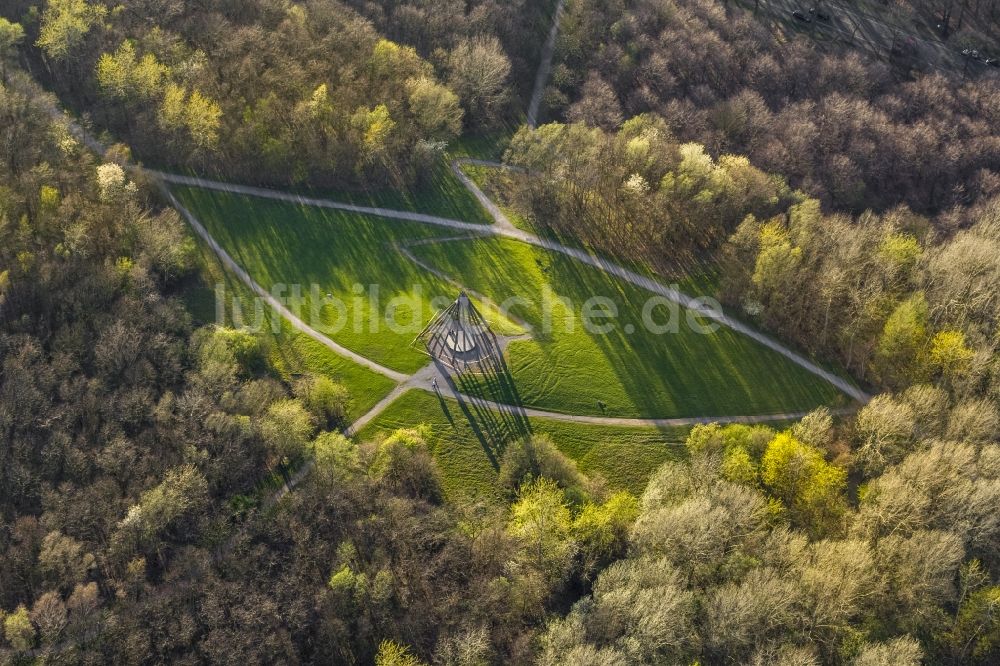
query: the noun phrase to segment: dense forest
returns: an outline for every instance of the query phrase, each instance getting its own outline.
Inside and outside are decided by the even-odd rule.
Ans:
[[[30,52],[32,69],[76,108],[87,109],[94,124],[128,143],[136,156],[150,163],[203,170],[246,181],[323,186],[406,184],[436,159],[447,142],[457,137],[464,126],[492,128],[514,103],[510,72],[523,72],[537,47],[525,25],[539,25],[535,11],[506,3],[481,2],[467,16],[456,5],[447,14],[406,5],[391,11],[374,3],[354,3],[383,25],[390,21],[396,28],[385,33],[407,42],[391,41],[348,5],[333,1],[290,3],[282,0],[214,1],[196,4],[156,1],[91,3],[78,0],[49,1],[41,13],[35,3],[17,0],[2,9],[9,19],[23,22],[27,42],[38,46]]]
[[[859,213],[868,208],[887,210],[901,203],[920,213],[938,212],[1000,192],[1000,89],[994,76],[966,80],[942,73],[908,74],[890,64],[865,58],[857,52],[819,49],[803,34],[783,43],[750,13],[710,0],[639,0],[635,2],[580,0],[569,4],[548,98],[551,108],[563,111],[567,121],[580,121],[612,131],[625,119],[645,111],[658,113],[677,140],[699,142],[713,155],[732,153],[747,156],[756,167],[785,176],[791,184],[838,210]]]
[[[677,142],[662,118],[648,113],[628,120],[615,134],[581,124],[548,124],[536,130],[523,129],[515,136],[505,159],[527,172],[508,176],[503,190],[513,205],[560,237],[573,237],[612,255],[651,264],[668,276],[699,268],[711,256],[720,274],[720,293],[728,304],[811,352],[839,361],[857,377],[892,390],[918,382],[942,379],[961,394],[1000,396],[996,333],[1000,317],[995,288],[1000,275],[1000,196],[932,217],[918,215],[902,204],[884,213],[824,213],[819,201],[789,187],[785,178],[766,173],[741,156],[723,155],[714,160],[701,144]]]
[[[304,373],[290,381],[273,367],[266,340],[242,329],[197,325],[182,299],[198,268],[198,247],[181,219],[130,160],[252,183],[332,188],[413,186],[439,165],[449,143],[504,131],[525,105],[552,4],[522,1],[150,0],[8,0],[0,10],[0,656],[3,663],[334,663],[388,666],[515,664],[987,664],[1000,662],[1000,93],[996,80],[910,73],[838,48],[818,48],[801,35],[783,44],[749,13],[711,0],[575,0],[567,4],[546,102],[554,122],[514,133],[489,192],[545,233],[672,278],[702,271],[730,310],[817,358],[836,364],[877,395],[852,414],[821,408],[787,426],[698,424],[687,435],[682,459],[660,466],[642,493],[629,493],[583,470],[544,435],[510,442],[498,463],[494,496],[460,501],[446,496],[428,432],[420,423],[370,440],[343,436],[350,390],[322,375]],[[114,143],[97,156],[78,141],[57,109],[60,101]],[[309,478],[277,501],[274,492],[300,471]]]

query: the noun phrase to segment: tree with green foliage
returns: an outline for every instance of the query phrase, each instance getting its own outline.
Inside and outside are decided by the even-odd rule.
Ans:
[[[427,439],[428,431],[423,427],[398,430],[376,442],[373,451],[370,455],[368,471],[372,477],[382,482],[394,492],[404,496],[425,500],[434,503],[440,503],[443,498],[440,476],[428,449]]]
[[[95,4],[82,0],[49,0],[42,15],[40,33],[37,45],[42,48],[48,57],[55,61],[63,61],[68,59],[94,26],[101,22],[107,14],[107,8],[102,4]]]
[[[424,138],[437,141],[449,141],[461,134],[463,112],[457,95],[446,87],[426,77],[407,81],[409,107]]]
[[[928,305],[922,292],[918,292],[900,303],[886,321],[877,348],[875,362],[878,371],[887,387],[900,388],[922,380],[926,363],[925,355],[928,342],[927,324],[928,320]]]
[[[218,326],[205,328],[197,332],[194,338],[196,352],[201,371],[201,380],[210,384],[219,390],[231,390],[238,378],[248,378],[263,368],[265,363],[264,353],[260,338],[247,330]]]
[[[563,493],[556,483],[550,479],[538,478],[521,488],[518,499],[511,507],[507,531],[524,545],[523,555],[528,563],[551,583],[561,582],[567,574],[576,549],[575,544],[571,537],[572,518]]]
[[[929,361],[931,365],[943,378],[951,386],[955,386],[956,381],[965,375],[969,368],[973,359],[974,353],[966,344],[965,334],[961,331],[951,330],[945,330],[936,334],[931,341],[929,356]]]
[[[261,434],[264,440],[281,461],[296,461],[305,454],[315,429],[310,414],[299,400],[285,399],[272,403],[260,423]]]
[[[191,93],[187,101],[184,117],[185,125],[196,150],[205,151],[211,151],[217,147],[223,111],[218,103],[195,89]]]
[[[169,69],[158,61],[154,54],[148,52],[138,59],[134,42],[126,39],[114,54],[104,53],[99,59],[96,72],[98,84],[103,92],[113,99],[134,103],[148,101],[159,95],[162,90],[162,83],[169,75]]]
[[[789,233],[778,223],[772,222],[761,226],[759,244],[760,248],[752,276],[752,284],[761,295],[770,312],[792,307],[790,301],[794,297],[799,267],[802,261],[802,248],[793,246]]]
[[[612,495],[602,504],[591,502],[586,503],[572,520],[571,531],[573,539],[577,542],[582,563],[581,567],[585,578],[590,578],[598,571],[623,555],[627,548],[629,530],[639,514],[638,500],[628,492],[621,491]]]
[[[957,614],[954,626],[948,634],[957,660],[963,663],[973,663],[982,664],[995,663],[1000,657],[1000,586],[987,586],[972,592],[962,601]]]
[[[428,63],[422,60],[413,47],[399,44],[384,38],[378,40],[372,50],[369,65],[371,76],[374,80],[382,82],[394,80],[402,73],[408,79],[418,77],[422,74],[429,74],[431,69]]]
[[[205,478],[194,465],[184,465],[168,471],[164,478],[159,484],[143,493],[137,503],[129,507],[127,514],[118,523],[112,536],[112,544],[117,558],[130,557],[137,552],[148,554],[154,553],[161,554],[162,541],[169,529],[181,532],[188,529],[202,517],[200,513],[204,510],[208,502],[208,486]]]
[[[315,464],[318,476],[325,481],[334,482],[339,478],[360,474],[363,469],[358,446],[338,432],[323,432],[315,440],[313,444]]]
[[[11,22],[0,15],[0,82],[7,83],[7,64],[8,60],[13,58],[16,47],[23,41],[25,35],[22,26],[18,23]]]
[[[843,494],[846,488],[846,471],[826,461],[820,450],[796,440],[790,433],[786,432],[776,436],[768,445],[761,462],[761,482],[787,507],[792,522],[814,534],[821,534],[834,528],[837,520],[846,508]]]
[[[560,452],[551,439],[544,435],[535,435],[512,442],[506,447],[498,475],[498,484],[508,493],[510,498],[514,498],[522,487],[539,478],[547,478],[557,483],[572,502],[579,503],[585,499],[587,479],[579,470],[575,462]]]
[[[723,478],[732,482],[750,486],[757,485],[759,478],[759,472],[758,467],[748,451],[743,446],[736,446],[726,450],[723,457],[720,472]]]
[[[332,430],[338,426],[343,425],[346,418],[350,395],[346,387],[323,375],[307,375],[296,381],[294,389],[297,396],[312,416],[317,427],[323,430]]]
[[[412,654],[408,647],[391,640],[383,640],[379,645],[378,653],[376,654],[375,661],[375,666],[424,666],[425,663]]]
[[[183,86],[170,82],[166,86],[159,112],[159,124],[162,129],[173,135],[174,140],[180,141],[184,145],[189,145],[194,152],[211,152],[217,148],[223,112],[219,104],[196,88],[190,92]]]
[[[19,605],[13,612],[6,614],[3,618],[4,635],[6,639],[15,650],[22,651],[30,649],[34,644],[36,633],[28,612],[24,605]]]

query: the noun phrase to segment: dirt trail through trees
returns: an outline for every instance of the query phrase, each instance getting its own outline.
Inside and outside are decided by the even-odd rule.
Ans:
[[[553,23],[543,49],[541,62],[536,77],[532,95],[527,112],[527,124],[532,128],[536,127],[542,100],[552,66],[557,36],[565,5],[565,0],[558,0],[553,19]]]

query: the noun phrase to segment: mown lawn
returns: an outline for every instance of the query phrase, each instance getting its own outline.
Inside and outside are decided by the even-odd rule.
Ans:
[[[368,189],[336,190],[317,188],[300,188],[303,193],[313,196],[357,205],[423,213],[479,224],[491,224],[493,220],[455,175],[444,160],[435,168],[423,174],[418,182],[405,189],[382,187]],[[488,146],[494,139],[489,139],[484,141]]]
[[[301,374],[310,373],[326,376],[344,385],[352,396],[348,408],[348,420],[353,420],[366,413],[396,386],[394,381],[353,362],[294,329],[283,319],[275,319],[269,309],[265,309],[261,327],[256,327],[266,348],[270,362],[282,380],[289,381]],[[184,288],[183,297],[197,325],[221,324],[238,325],[233,319],[234,298],[246,314],[242,323],[250,323],[253,299],[250,290],[231,274],[225,271],[215,255],[198,239],[199,275]],[[221,322],[217,314],[216,293],[221,284],[224,305]]]
[[[493,238],[418,246],[412,250],[420,258],[499,303],[515,295],[527,301],[513,304],[510,312],[535,327],[535,340],[514,342],[509,349],[509,364],[525,405],[565,413],[634,417],[660,417],[749,415],[808,410],[823,404],[838,404],[845,399],[835,388],[757,342],[723,327],[710,334],[697,333],[687,322],[686,311],[680,308],[678,332],[653,333],[643,324],[642,309],[651,294],[562,255],[506,239]],[[607,298],[619,312],[616,319],[596,320],[609,328],[604,334],[586,331],[581,314],[586,301],[595,296]],[[667,305],[660,304],[650,309],[653,321],[664,325],[671,316]],[[551,305],[548,318],[543,305],[547,300]]]
[[[412,341],[433,315],[456,298],[458,288],[418,267],[395,248],[394,242],[447,236],[452,230],[403,221],[391,220],[193,188],[177,188],[176,193],[234,259],[267,289],[283,284],[282,297],[288,297],[296,284],[302,299],[298,316],[316,329],[355,352],[395,370],[411,374],[428,363],[426,355],[411,346]],[[518,333],[520,328],[502,319],[494,309],[479,303],[481,311],[503,333]],[[320,302],[310,297],[315,283]]]
[[[758,343],[725,328],[709,335],[694,333],[681,310],[679,331],[657,335],[645,329],[641,315],[648,293],[569,258],[504,238],[436,242],[413,246],[409,251],[453,278],[498,303],[516,295],[530,301],[512,306],[511,313],[536,327],[536,340],[513,342],[509,348],[510,366],[525,405],[557,412],[630,417],[662,417],[744,415],[808,410],[822,404],[838,404],[845,399],[831,386]],[[449,229],[184,187],[177,192],[221,243],[261,286],[301,284],[300,317],[351,350],[401,372],[413,373],[428,362],[424,354],[410,346],[414,337],[435,312],[455,298],[457,287],[417,266],[394,247],[396,242],[447,238],[455,236]],[[585,331],[582,324],[581,307],[590,296],[609,297],[620,312],[603,335]],[[296,343],[297,355],[316,365],[325,348],[307,339]],[[545,332],[542,296],[546,290],[571,300],[571,308],[554,298],[550,329]],[[504,334],[518,329],[489,306],[479,306]],[[316,284],[321,299],[330,294],[340,305],[312,307],[310,285]],[[659,304],[650,311],[655,322],[662,323],[669,317],[668,307]]]
[[[312,186],[305,184],[282,187],[267,185],[263,187],[362,206],[389,208],[395,210],[428,214],[480,224],[491,224],[493,220],[472,194],[468,191],[451,170],[450,160],[457,156],[469,156],[471,152],[462,147],[457,153],[442,157],[436,165],[422,172],[416,182],[404,188],[381,184],[366,188],[339,189]],[[494,145],[498,141],[510,142],[506,134],[486,137],[469,139],[469,145],[483,154],[493,155],[502,150]],[[225,181],[226,177],[217,174],[192,171],[183,172],[187,176],[215,178]],[[257,183],[243,183],[251,186]]]
[[[496,466],[502,458],[502,452],[493,450],[479,438],[455,401],[421,391],[413,390],[404,394],[359,433],[357,438],[364,440],[402,428],[411,428],[423,424],[430,425],[430,446],[442,473],[444,487],[449,497],[479,498],[489,501],[496,499]],[[612,427],[587,425],[544,419],[531,418],[532,432],[549,435],[560,450],[575,461],[586,475],[603,475],[610,487],[641,493],[650,475],[664,462],[684,455],[683,443],[690,428]]]

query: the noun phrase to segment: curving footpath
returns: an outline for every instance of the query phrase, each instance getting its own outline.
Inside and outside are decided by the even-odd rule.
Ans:
[[[446,227],[478,235],[499,235],[565,254],[698,312],[761,343],[829,382],[856,400],[867,403],[869,396],[841,378],[823,369],[776,341],[721,313],[708,309],[696,299],[623,267],[580,250],[541,238],[516,228],[497,205],[460,169],[463,164],[503,168],[512,168],[495,162],[467,159],[451,162],[452,171],[494,219],[493,225],[475,224],[441,217],[382,208],[360,206],[277,191],[161,172],[130,165],[130,169],[151,175],[164,196],[229,269],[246,285],[284,317],[295,328],[335,352],[366,368],[396,381],[398,385],[367,413],[348,426],[344,434],[354,435],[403,394],[412,389],[434,392],[439,372],[432,363],[411,376],[387,368],[338,344],[305,323],[262,287],[229,255],[200,222],[172,193],[167,184],[185,185],[294,203]],[[710,423],[755,423],[799,419],[806,413],[791,413],[753,416],[697,417],[669,419],[636,419],[571,415],[525,408],[525,416],[594,425],[670,427]],[[552,62],[552,55],[565,0],[559,0],[553,25],[543,51],[543,56],[528,114],[528,125],[535,127],[541,99]],[[108,150],[105,145],[60,109],[53,99],[48,105],[49,114],[64,122],[73,136],[100,156]],[[0,654],[32,658],[41,655],[57,655],[100,636],[99,624],[78,639],[18,653],[6,651]],[[310,458],[276,491],[263,500],[261,507],[266,512],[307,478],[316,462]],[[231,552],[243,531],[242,527],[212,553],[216,561]],[[498,409],[506,406],[453,392],[455,398]],[[450,382],[442,381],[437,386],[449,386]]]
[[[377,363],[340,345],[311,327],[293,313],[278,299],[253,280],[249,273],[239,265],[211,235],[204,226],[166,187],[161,185],[160,189],[169,202],[185,219],[191,227],[209,246],[227,268],[237,275],[238,278],[291,324],[297,330],[326,346],[335,352],[368,369],[399,382],[409,380],[409,375],[392,370]]]
[[[867,402],[871,397],[846,380],[823,368],[771,337],[753,329],[742,322],[705,304],[702,299],[692,297],[606,259],[585,251],[515,228],[492,201],[488,209],[496,222],[492,225],[476,224],[443,217],[376,207],[361,206],[282,192],[265,188],[233,184],[190,176],[182,176],[156,171],[146,172],[164,182],[325,208],[341,210],[386,218],[410,221],[485,235],[494,235],[513,239],[568,256],[696,312],[702,316],[752,339],[826,381],[856,401]],[[207,240],[228,265],[233,266],[240,278],[280,311],[287,312],[281,304],[252,280],[248,274],[233,261],[195,218],[178,203],[179,208],[200,235]],[[478,199],[488,197],[463,173],[462,180]],[[312,337],[325,337],[309,328],[303,321],[292,322]],[[393,372],[366,359],[364,364],[387,376]],[[503,164],[477,161],[477,164],[504,168]],[[451,167],[460,174],[462,161],[455,161]],[[350,352],[349,358],[364,358]],[[344,349],[338,345],[334,349]]]

